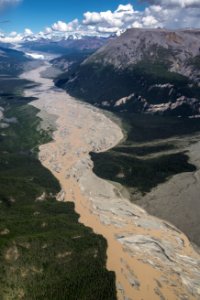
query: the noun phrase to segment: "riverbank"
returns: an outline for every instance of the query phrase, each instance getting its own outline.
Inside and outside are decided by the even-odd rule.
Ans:
[[[38,114],[44,118],[50,115],[55,115],[57,129],[53,135],[53,142],[41,146],[39,156],[43,165],[49,169],[61,184],[62,190],[57,197],[57,201],[73,201],[77,212],[80,214],[80,222],[92,228],[94,232],[103,235],[106,239],[108,244],[107,255],[107,268],[115,272],[117,285],[118,299],[142,299],[146,300],[167,299],[200,299],[200,273],[199,269],[200,263],[200,257],[194,250],[185,235],[168,223],[150,216],[141,208],[133,204],[121,194],[119,190],[110,183],[95,176],[92,170],[92,164],[89,153],[105,151],[115,146],[123,137],[122,130],[99,110],[89,105],[82,103],[71,97],[61,90],[55,88],[52,81],[41,77],[40,73],[46,69],[42,67],[22,75],[26,78],[40,83],[40,87],[26,91],[27,96],[35,96],[40,99],[31,103],[42,111]]]
[[[170,222],[176,226],[187,235],[192,242],[200,247],[200,232],[199,221],[200,217],[199,202],[199,182],[200,158],[199,151],[200,147],[199,124],[199,120],[192,120],[184,118],[136,115],[128,116],[124,114],[120,119],[127,122],[127,138],[114,148],[106,152],[98,154],[92,153],[91,157],[94,163],[94,172],[99,177],[119,183],[126,187],[130,193],[130,198],[133,203],[142,207],[150,214]]]
[[[5,88],[12,87],[8,94],[1,92],[0,106],[3,111],[3,122],[4,126],[0,126],[0,239],[0,299],[56,300],[77,299],[116,300],[115,274],[106,270],[106,240],[101,236],[94,234],[90,228],[86,227],[78,222],[79,215],[75,212],[73,202],[56,202],[56,196],[60,190],[59,182],[48,169],[43,166],[38,159],[39,145],[51,142],[51,134],[54,129],[55,118],[53,119],[46,113],[43,117],[49,120],[41,125],[41,120],[37,115],[40,110],[28,104],[34,99],[26,97],[22,94],[25,88],[29,89],[34,86],[29,82],[17,78],[15,82],[8,79],[6,87],[1,81],[1,87]]]

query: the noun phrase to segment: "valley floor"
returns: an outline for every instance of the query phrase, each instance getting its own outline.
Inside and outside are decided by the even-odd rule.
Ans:
[[[146,209],[149,213],[164,219],[166,219],[174,224],[184,232],[189,237],[191,241],[200,246],[200,175],[200,142],[193,144],[186,148],[188,154],[190,159],[190,162],[196,166],[197,170],[193,172],[177,174],[164,183],[161,184],[154,188],[151,192],[147,194],[139,200],[140,205]]]
[[[44,126],[52,115],[56,116],[56,124],[57,128],[53,136],[53,142],[40,146],[39,157],[43,165],[49,169],[60,182],[62,189],[57,197],[57,201],[74,201],[76,212],[80,213],[80,222],[92,228],[94,232],[103,235],[106,239],[108,244],[107,255],[107,268],[115,272],[116,276],[118,299],[140,299],[147,300],[168,299],[172,300],[195,299],[200,299],[200,255],[195,252],[186,236],[171,224],[151,216],[144,210],[130,202],[123,194],[120,186],[115,186],[111,183],[97,177],[92,170],[93,166],[89,153],[105,151],[115,146],[123,137],[122,130],[99,110],[89,105],[83,103],[71,97],[61,90],[54,87],[52,80],[41,77],[41,73],[48,67],[48,65],[23,74],[24,78],[40,83],[40,86],[26,90],[26,96],[33,96],[39,99],[30,103],[40,109],[39,115],[43,120]]]
[[[92,153],[91,156],[94,163],[94,172],[99,177],[119,183],[128,189],[131,201],[145,209],[148,213],[162,219],[169,221],[186,234],[193,243],[200,247],[200,228],[199,224],[200,216],[200,186],[199,182],[200,170],[200,137],[198,131],[192,132],[194,125],[193,120],[189,121],[186,117],[183,121],[176,118],[170,118],[153,116],[149,118],[145,115],[133,115],[132,119],[134,123],[131,130],[143,134],[142,125],[145,121],[145,128],[152,125],[154,121],[157,128],[151,128],[152,133],[159,128],[159,124],[165,121],[168,125],[164,129],[170,137],[154,138],[153,140],[137,141],[133,138],[128,137],[115,147],[110,150],[103,153]],[[181,128],[181,125],[188,122],[191,128],[191,133],[187,134],[183,134],[186,128]],[[174,122],[177,122],[179,133],[176,127],[175,134],[171,132],[174,127]],[[143,123],[137,126],[137,118]],[[182,135],[180,133],[181,129]]]

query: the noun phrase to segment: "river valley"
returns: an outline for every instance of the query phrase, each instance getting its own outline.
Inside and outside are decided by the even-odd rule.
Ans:
[[[26,97],[34,97],[39,98],[30,104],[40,109],[39,115],[45,128],[52,122],[56,122],[56,129],[53,134],[53,141],[40,147],[39,158],[43,165],[50,170],[59,181],[62,189],[57,196],[57,201],[74,201],[76,211],[80,216],[79,222],[93,229],[94,233],[101,234],[107,241],[107,269],[115,272],[118,300],[132,300],[189,299],[193,300],[200,299],[200,255],[194,250],[186,236],[171,224],[150,215],[143,209],[133,204],[121,191],[121,187],[99,178],[93,172],[93,166],[89,152],[103,152],[113,147],[123,139],[123,134],[121,128],[102,113],[102,111],[75,99],[67,94],[62,90],[55,87],[51,79],[43,78],[41,74],[50,66],[47,62],[46,65],[22,74],[22,77],[40,84],[36,87],[26,89]]]

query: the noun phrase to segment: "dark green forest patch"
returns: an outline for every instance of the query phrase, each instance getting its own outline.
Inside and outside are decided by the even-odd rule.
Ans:
[[[0,98],[0,106],[4,108],[4,118],[15,121],[9,123],[7,128],[0,128],[0,253],[0,298],[12,300],[22,299],[39,300],[76,300],[116,300],[115,274],[106,270],[106,241],[100,236],[95,234],[88,228],[78,222],[79,216],[74,212],[74,204],[57,202],[55,196],[60,190],[60,184],[49,171],[43,167],[37,157],[39,145],[51,141],[51,127],[48,133],[40,128],[40,120],[36,115],[39,110],[27,104],[32,100],[24,97],[15,91],[22,91],[26,82],[15,79],[15,84],[10,86],[11,91],[3,92]]]

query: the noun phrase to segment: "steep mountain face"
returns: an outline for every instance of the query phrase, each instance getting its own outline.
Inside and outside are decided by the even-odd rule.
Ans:
[[[56,84],[65,88],[69,92],[74,95],[84,99],[98,106],[113,110],[122,112],[126,111],[140,113],[150,113],[175,115],[192,116],[200,114],[200,30],[182,30],[172,31],[161,29],[154,29],[150,30],[142,29],[129,29],[119,37],[111,40],[105,45],[75,68],[70,69],[56,81]]]
[[[152,30],[142,29],[129,29],[120,37],[112,41],[107,45],[103,47],[92,57],[87,60],[86,64],[93,63],[101,63],[104,65],[112,64],[116,69],[125,69],[134,65],[142,61],[148,61],[153,63],[162,62],[166,65],[168,70],[179,73],[183,75],[196,77],[192,73],[193,68],[190,68],[195,65],[196,60],[200,59],[200,30],[193,31],[189,30],[181,31],[172,31],[156,29]]]
[[[30,59],[25,56],[23,52],[15,50],[9,48],[1,47],[0,45],[0,73],[2,77],[2,75],[13,76],[17,76],[23,70],[24,66],[24,64],[30,61]]]

